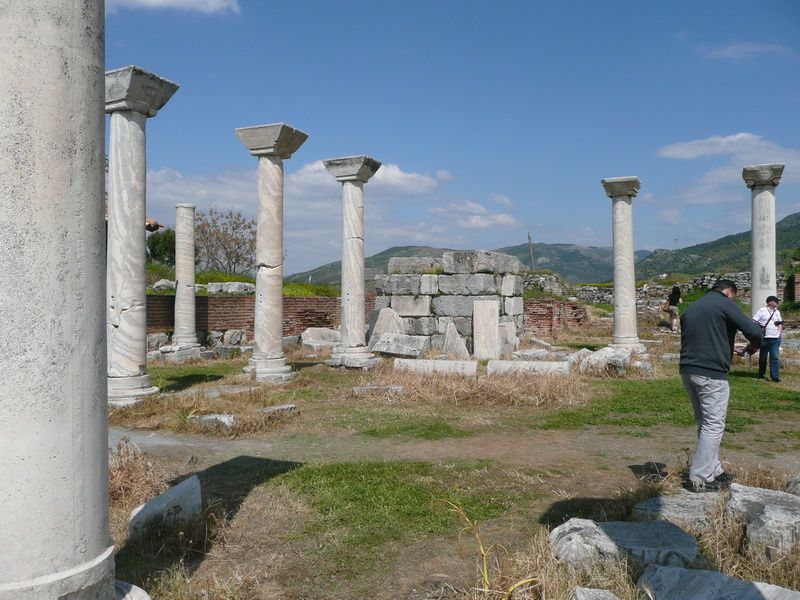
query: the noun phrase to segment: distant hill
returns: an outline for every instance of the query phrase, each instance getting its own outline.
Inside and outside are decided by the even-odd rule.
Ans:
[[[648,278],[663,273],[700,274],[710,272],[726,272],[749,271],[751,264],[751,231],[726,236],[713,241],[676,250],[657,249],[648,256],[637,262],[636,267],[637,278]],[[776,245],[779,269],[790,252],[800,246],[800,213],[795,213],[784,218],[776,224]]]
[[[546,269],[556,272],[567,280],[575,282],[596,282],[610,280],[613,276],[613,266],[612,251],[611,247],[587,247],[576,245],[535,243],[534,248],[535,269]],[[375,275],[386,273],[389,259],[394,256],[426,256],[441,257],[443,253],[452,249],[423,246],[401,246],[393,247],[365,259],[365,279],[371,282]],[[336,261],[308,271],[287,276],[286,281],[308,282],[319,283],[339,284],[341,277],[341,261]],[[530,264],[528,245],[524,244],[502,248],[496,250],[518,257],[526,268]],[[649,251],[637,251],[635,255],[637,259],[647,256]]]

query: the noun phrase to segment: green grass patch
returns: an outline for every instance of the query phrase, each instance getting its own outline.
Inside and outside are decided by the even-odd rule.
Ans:
[[[523,293],[523,299],[550,299],[563,301],[565,298],[564,296],[556,294],[552,292],[548,292],[536,287],[532,287],[524,290]]]
[[[237,273],[230,273],[214,270],[207,270],[205,271],[198,271],[195,276],[197,284],[207,284],[213,282],[238,282],[255,283],[255,278],[249,274]]]
[[[294,297],[340,297],[340,287],[326,284],[313,284],[298,282],[285,282],[283,286],[283,295]]]
[[[675,377],[653,380],[600,380],[597,384],[610,390],[609,395],[580,408],[553,412],[534,419],[534,427],[546,429],[572,429],[588,426],[633,426],[648,427],[660,425],[694,426],[694,418],[692,408],[679,377]],[[738,432],[759,421],[754,417],[760,413],[789,411],[800,412],[800,396],[794,391],[774,385],[768,385],[754,377],[754,372],[734,371],[730,374],[731,394],[726,429],[730,432]]]
[[[595,343],[573,342],[565,342],[563,343],[559,343],[559,346],[575,349],[587,348],[592,351],[596,351],[606,346],[606,344]]]
[[[194,385],[216,381],[222,379],[227,376],[240,373],[246,361],[241,360],[237,361],[216,361],[204,363],[169,365],[149,365],[148,369],[151,379],[152,385],[159,387],[162,392],[172,392],[182,390]]]
[[[370,428],[360,431],[362,435],[376,438],[401,437],[410,437],[433,440],[456,437],[465,437],[472,434],[468,431],[456,428],[443,419],[422,417],[422,418],[395,419],[389,424],[383,426]]]

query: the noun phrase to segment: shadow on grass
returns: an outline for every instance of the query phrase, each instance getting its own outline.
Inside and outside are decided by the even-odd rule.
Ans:
[[[162,574],[181,567],[189,575],[195,572],[213,546],[223,538],[225,524],[236,516],[245,500],[253,489],[275,477],[288,472],[302,465],[298,462],[274,460],[249,456],[239,456],[195,473],[200,480],[204,507],[202,519],[176,527],[169,527],[161,523],[154,523],[140,539],[127,540],[116,555],[116,575],[148,590]],[[174,485],[193,474],[188,474],[169,482]]]
[[[224,375],[213,373],[192,373],[184,375],[178,376],[169,379],[167,383],[161,386],[161,393],[182,391],[195,385],[217,381],[223,379]]]

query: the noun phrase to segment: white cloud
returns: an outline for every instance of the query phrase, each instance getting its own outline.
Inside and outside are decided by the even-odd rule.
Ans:
[[[682,218],[682,214],[680,209],[676,208],[666,208],[659,211],[659,216],[661,220],[673,225],[680,225]]]
[[[439,169],[435,174],[436,179],[442,182],[448,182],[453,180],[454,178],[452,174],[448,171]]]
[[[748,42],[742,42],[716,46],[701,46],[696,49],[698,53],[705,58],[715,60],[746,61],[769,55],[778,56],[786,56],[796,59],[800,58],[800,54],[791,48],[782,45],[774,44],[760,44]]]
[[[210,14],[210,13],[230,11],[236,13],[240,11],[238,0],[106,0],[106,12],[115,12],[117,8],[146,9],[172,9],[192,11],[197,11]]]
[[[728,161],[709,170],[678,195],[688,204],[711,204],[740,201],[744,184],[741,175],[743,166],[755,164],[782,163],[786,165],[782,182],[787,183],[800,182],[800,149],[788,148],[751,133],[741,132],[732,135],[724,136],[713,136],[708,138],[670,144],[659,148],[656,153],[659,157],[681,160],[693,160],[714,157],[727,157]]]
[[[501,206],[508,208],[512,208],[514,205],[513,201],[505,195],[497,194],[492,194],[492,198],[495,203]]]
[[[464,228],[473,229],[485,229],[490,227],[503,226],[516,226],[519,224],[513,216],[506,214],[496,214],[492,215],[472,215],[466,218],[458,220],[458,225]]]
[[[490,212],[485,207],[478,203],[468,200],[464,201],[449,201],[446,207],[434,207],[429,209],[429,212],[433,214],[443,215],[474,214],[478,215]]]

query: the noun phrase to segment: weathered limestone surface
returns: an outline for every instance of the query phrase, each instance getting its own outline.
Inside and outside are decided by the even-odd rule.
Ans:
[[[475,301],[473,305],[474,309],[473,316],[473,352],[476,360],[483,360],[498,359],[500,355],[499,312],[500,308],[499,301],[490,300],[488,301]]]
[[[437,258],[429,257],[390,257],[387,269],[389,274],[399,273],[406,274],[418,274],[433,273],[442,269],[442,260]]]
[[[429,347],[430,339],[428,336],[416,336],[399,333],[383,333],[378,340],[372,347],[372,352],[394,356],[417,358]]]
[[[200,482],[197,476],[193,475],[179,484],[170,488],[162,494],[150,500],[133,510],[129,519],[129,536],[135,539],[141,536],[154,519],[159,519],[167,525],[178,525],[199,518],[202,513],[202,498]]]
[[[439,278],[435,275],[424,274],[420,278],[420,293],[428,295],[435,295],[439,294],[438,280]]]
[[[498,293],[500,278],[492,274],[480,273],[474,274],[466,274],[442,275],[438,277],[438,284],[439,292],[443,294],[462,295],[470,295],[493,294]]]
[[[105,78],[105,112],[111,113],[109,143],[107,254],[107,322],[108,392],[110,401],[128,401],[158,392],[157,388],[151,385],[146,366],[147,353],[146,310],[146,255],[144,222],[146,214],[145,192],[146,186],[146,120],[157,113],[178,89],[177,84],[134,66],[107,71]]]
[[[521,271],[522,265],[519,259],[503,253],[480,251],[456,251],[443,253],[442,266],[445,274],[495,273],[502,274],[510,273],[515,274]]]
[[[742,174],[747,186],[751,191],[751,316],[764,304],[769,295],[777,295],[776,263],[775,190],[781,179],[785,164],[762,164],[744,167]]]
[[[630,348],[625,346],[608,346],[586,356],[580,363],[580,372],[586,374],[600,374],[610,370],[623,371],[630,366],[631,356]]]
[[[177,204],[176,208],[175,253],[176,286],[175,299],[175,315],[174,320],[175,330],[172,340],[173,344],[197,344],[195,309],[195,212],[196,206],[192,204]]]
[[[798,496],[800,496],[800,475],[796,475],[789,481],[786,487],[785,492]]]
[[[367,351],[365,341],[365,308],[364,259],[364,195],[363,186],[380,168],[381,162],[364,155],[331,159],[322,161],[326,168],[342,185],[343,210],[341,299],[342,303],[341,319],[342,345],[335,353],[329,364],[334,365],[338,364],[356,368],[366,368],[375,363],[374,357]]]
[[[307,134],[283,123],[271,124],[237,129],[236,134],[241,142],[258,160],[258,201],[256,247],[256,289],[253,337],[255,344],[254,353],[248,364],[257,382],[282,383],[291,379],[291,369],[286,363],[283,351],[283,268],[284,246],[283,242],[284,162],[307,140]],[[362,309],[362,336],[363,332],[363,313]]]
[[[465,341],[459,334],[457,329],[454,323],[450,322],[446,327],[444,337],[441,348],[442,353],[455,360],[461,360],[468,361],[470,357]]]
[[[419,295],[420,291],[421,275],[415,275],[401,274],[399,275],[379,275],[375,277],[376,292],[386,295]]]
[[[520,350],[514,352],[512,356],[512,360],[525,361],[534,361],[545,360],[550,357],[550,353],[548,350],[537,348],[530,349]]]
[[[3,600],[34,600],[64,598],[71,600],[110,600],[114,598],[113,548],[108,527],[107,433],[104,281],[105,273],[105,227],[103,213],[103,167],[104,13],[102,3],[59,0],[0,3],[0,211],[4,225],[0,230],[0,326],[4,335],[3,377],[0,381],[0,595]]]
[[[523,314],[524,310],[523,298],[520,295],[515,297],[507,297],[503,298],[504,306],[504,310],[505,314],[510,316],[521,315]]]
[[[653,497],[638,503],[634,509],[634,517],[638,519],[661,519],[685,526],[690,526],[701,529],[710,525],[710,517],[716,508],[723,500],[722,495],[708,493],[700,494],[681,489],[677,493],[669,495]]]
[[[434,314],[440,316],[463,317],[473,317],[473,303],[481,301],[495,301],[499,302],[499,296],[466,296],[454,295],[452,296],[440,296],[433,298],[432,307]]]
[[[114,600],[151,600],[149,595],[142,589],[127,582],[117,580],[115,581],[114,590],[115,593]]]
[[[490,360],[487,364],[487,373],[490,375],[516,373],[537,373],[568,376],[570,371],[568,363],[563,361],[539,361],[517,360]]]
[[[756,549],[763,547],[769,558],[776,559],[791,552],[800,550],[800,497],[784,492],[751,487],[733,483],[731,487],[731,496],[727,509],[732,516],[746,521],[746,536],[748,545]]]
[[[411,335],[419,335],[430,336],[436,333],[438,325],[436,317],[407,317],[403,319],[404,327],[404,333]]]
[[[501,290],[500,292],[502,296],[521,296],[523,292],[523,278],[517,275],[507,274],[502,277],[501,286]]]
[[[465,376],[477,376],[477,361],[434,360],[395,358],[393,368],[399,371],[405,371],[423,374],[453,374]]]
[[[471,317],[443,317],[437,317],[437,333],[446,333],[447,328],[450,323],[454,324],[458,332],[462,336],[472,336],[472,321]]]
[[[650,565],[638,580],[637,587],[647,593],[652,600],[689,600],[693,599],[712,600],[800,600],[800,593],[769,584],[738,580],[718,572],[683,568],[675,566]]]
[[[397,312],[400,316],[427,316],[430,314],[431,302],[431,297],[427,296],[394,295],[391,299],[391,308]]]
[[[596,522],[584,519],[573,518],[551,532],[549,539],[557,559],[565,561],[576,569],[586,568],[593,560],[609,560],[618,561],[624,558],[641,567],[653,564],[676,566],[687,566],[698,558],[699,552],[694,538],[674,524],[667,521],[649,521],[637,523],[623,522]]]
[[[579,587],[573,591],[572,600],[619,600],[618,596],[609,591],[605,590],[591,588]]]
[[[333,347],[340,345],[341,341],[341,335],[339,331],[327,328],[314,327],[306,329],[302,332],[301,337],[303,347],[312,351],[316,351],[322,348]]]
[[[569,366],[576,365],[580,366],[585,358],[592,355],[594,351],[592,351],[587,348],[582,348],[568,355],[565,360],[571,365]]]
[[[637,177],[603,178],[602,183],[606,193],[612,200],[612,231],[614,266],[614,319],[613,342],[617,344],[638,344],[634,255],[632,200],[638,193],[641,183]]]
[[[238,426],[238,418],[234,415],[223,413],[211,413],[213,414],[201,415],[189,415],[188,420],[196,422],[203,426],[214,428],[215,427],[220,427],[226,429],[232,429]]]
[[[372,394],[381,395],[379,394],[388,395],[397,395],[403,393],[403,386],[397,385],[392,385],[388,386],[357,386],[352,388],[352,393],[355,395],[374,395]]]
[[[504,359],[511,359],[514,352],[519,345],[519,340],[516,334],[517,329],[515,323],[508,321],[501,321],[498,325],[499,330],[500,350],[500,356]]]
[[[380,310],[376,321],[371,331],[368,348],[371,350],[378,341],[383,333],[394,333],[401,334],[405,333],[405,325],[403,320],[392,308],[385,308]]]

